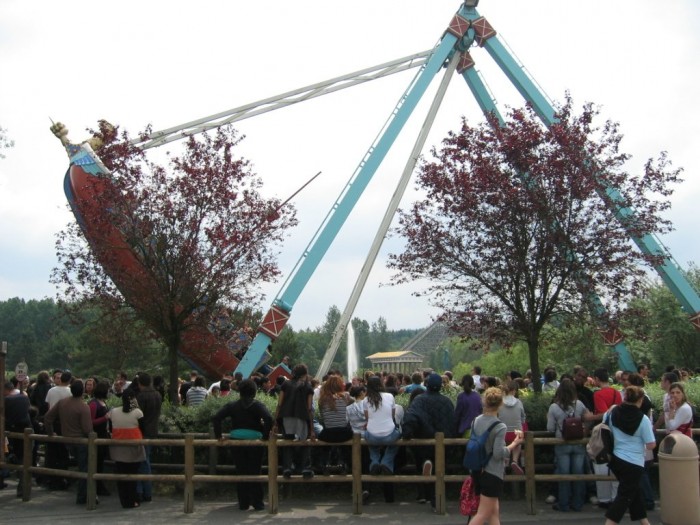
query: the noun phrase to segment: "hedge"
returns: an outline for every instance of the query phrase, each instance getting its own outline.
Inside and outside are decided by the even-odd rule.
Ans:
[[[160,425],[160,433],[210,433],[212,416],[225,404],[238,399],[237,393],[233,392],[229,396],[222,398],[214,398],[210,397],[201,405],[196,407],[178,406],[171,405],[167,401],[163,403]],[[521,391],[519,395],[523,403],[530,430],[540,431],[546,429],[547,412],[552,399],[552,393],[535,394],[529,391]],[[645,390],[651,398],[656,415],[661,412],[663,392],[658,384],[650,384]],[[700,382],[688,382],[684,384],[690,403],[696,406],[700,406]],[[263,393],[259,393],[256,399],[265,404],[269,411],[274,414],[278,399]],[[408,407],[409,395],[403,394],[396,397],[396,402],[404,407]],[[444,394],[451,398],[454,404],[461,390],[453,389],[448,389]],[[224,432],[228,431],[228,421],[224,421]]]

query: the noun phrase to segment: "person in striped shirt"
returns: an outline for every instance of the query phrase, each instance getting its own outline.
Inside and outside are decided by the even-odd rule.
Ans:
[[[323,431],[318,435],[319,440],[334,443],[346,442],[352,438],[353,432],[349,424],[347,414],[347,406],[352,403],[345,389],[345,385],[342,377],[338,375],[330,375],[321,387],[319,399],[319,410],[323,425]],[[329,474],[332,470],[342,474],[346,469],[347,450],[341,451],[338,446],[328,447],[324,469],[324,474]]]
[[[193,386],[187,391],[186,398],[186,405],[190,407],[195,407],[201,405],[205,400],[208,394],[208,392],[205,386],[205,381],[202,376],[198,376],[195,380]]]

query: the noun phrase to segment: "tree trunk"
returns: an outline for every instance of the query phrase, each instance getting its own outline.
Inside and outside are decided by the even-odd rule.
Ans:
[[[539,340],[535,338],[528,338],[528,351],[530,363],[530,368],[532,375],[532,384],[534,392],[538,393],[542,392],[541,374],[539,364]]]
[[[179,405],[179,399],[178,395],[179,387],[178,360],[179,337],[175,336],[169,341],[168,350],[169,378],[169,384],[168,391],[171,404],[175,406]]]

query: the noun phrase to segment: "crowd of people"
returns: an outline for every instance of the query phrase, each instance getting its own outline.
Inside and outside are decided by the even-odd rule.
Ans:
[[[432,476],[435,459],[433,446],[396,446],[398,439],[431,439],[441,432],[446,438],[478,436],[490,431],[486,446],[491,458],[482,471],[470,473],[482,502],[472,524],[497,521],[505,473],[523,474],[522,432],[528,429],[524,406],[519,396],[533,386],[530,374],[511,371],[502,379],[485,375],[478,366],[457,383],[450,372],[417,371],[410,375],[370,372],[347,381],[338,370],[332,370],[320,381],[310,376],[305,364],[287,367],[290,377],[280,376],[273,386],[266,377],[227,376],[209,386],[195,371],[178,386],[178,402],[195,408],[209,397],[225,397],[237,392],[211,419],[216,437],[224,440],[224,421],[228,421],[230,439],[265,439],[271,433],[302,442],[319,439],[331,444],[346,443],[356,432],[366,440],[361,466],[367,474],[387,477],[383,487],[386,502],[395,499],[390,476],[408,464],[406,453],[412,456],[417,475]],[[554,394],[547,415],[547,430],[566,440],[565,427],[570,419],[580,420],[587,429],[604,419],[612,428],[616,442],[612,461],[606,462],[590,461],[581,443],[560,444],[553,447],[556,474],[613,473],[618,481],[553,483],[547,502],[558,512],[579,512],[586,502],[605,508],[607,523],[618,523],[627,510],[632,520],[646,523],[646,510],[653,509],[655,499],[649,475],[655,442],[654,429],[690,433],[694,418],[679,370],[667,370],[660,378],[665,393],[662,412],[655,419],[651,401],[644,391],[650,369],[642,364],[636,372],[617,372],[612,379],[603,367],[590,373],[578,365],[570,373],[558,374],[554,367],[547,367],[540,379],[543,391],[551,390]],[[130,380],[121,372],[112,383],[92,376],[81,381],[66,370],[54,370],[53,374],[41,371],[28,387],[12,380],[5,383],[6,430],[20,432],[28,426],[52,436],[85,437],[91,432],[116,439],[156,438],[165,389],[163,381],[141,371]],[[103,472],[106,457],[113,459],[115,472],[126,474],[150,473],[151,447],[115,444],[98,449],[97,472]],[[311,446],[282,447],[282,476],[287,479],[297,475],[309,480],[319,470],[312,460]],[[45,466],[64,470],[72,457],[81,471],[87,471],[86,446],[46,443]],[[117,486],[121,506],[132,509],[153,498],[151,482],[120,481]],[[232,447],[232,461],[240,475],[260,475],[263,458],[262,447]],[[350,450],[347,445],[332,445],[321,449],[320,470],[325,474],[348,472]],[[263,486],[259,483],[237,483],[239,509],[264,509]],[[418,500],[436,506],[433,483],[419,483]],[[278,398],[274,415],[255,397],[262,392]],[[14,461],[22,462],[22,440],[11,440],[9,449]],[[42,480],[53,489],[65,489],[68,480],[53,477]],[[77,486],[77,503],[84,504],[87,496],[84,479]],[[403,393],[410,397],[406,409],[394,399]],[[121,403],[110,410],[107,401],[110,396],[121,397]],[[98,496],[110,495],[106,485],[97,483]],[[362,493],[365,503],[370,497],[369,485]],[[449,389],[459,393],[455,396],[442,395]],[[32,463],[39,464],[35,447]]]
[[[113,382],[93,377],[79,379],[67,370],[55,369],[51,375],[45,370],[26,386],[15,380],[6,381],[4,386],[6,430],[19,433],[30,427],[37,433],[75,438],[85,438],[94,431],[98,438],[127,439],[157,438],[163,394],[154,388],[150,374],[141,371],[129,382],[125,373],[119,373]],[[113,445],[109,447],[98,447],[97,460],[97,472],[102,474],[108,455],[114,462],[115,473],[150,474],[151,447],[138,445]],[[87,472],[87,446],[79,444],[64,445],[58,442],[46,442],[44,467],[65,470],[73,460],[81,472]],[[121,506],[132,509],[152,500],[152,483],[148,481],[118,481],[117,487]],[[70,480],[60,477],[37,477],[37,482],[53,490],[66,490]],[[12,462],[20,463],[24,461],[22,441],[14,439],[8,443],[8,456]],[[76,504],[85,504],[87,499],[87,481],[81,478],[77,484]],[[39,442],[34,441],[31,465],[39,466]],[[109,396],[121,397],[121,405],[110,409],[106,403]],[[97,496],[111,496],[103,482],[97,482]],[[23,487],[18,482],[17,496],[22,497]],[[3,479],[2,488],[6,486]]]

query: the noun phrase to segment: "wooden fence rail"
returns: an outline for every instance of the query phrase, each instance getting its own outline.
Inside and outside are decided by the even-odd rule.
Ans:
[[[27,428],[23,433],[6,433],[10,438],[23,439],[24,460],[22,465],[0,464],[0,468],[6,468],[19,471],[22,478],[23,502],[31,499],[31,474],[87,479],[87,510],[96,509],[96,480],[135,480],[182,483],[184,487],[184,513],[193,513],[195,500],[195,483],[267,482],[268,488],[268,505],[270,514],[279,513],[279,483],[315,483],[340,482],[351,483],[353,514],[362,514],[362,484],[376,482],[409,483],[435,483],[436,513],[444,515],[446,508],[445,483],[463,483],[465,475],[447,475],[446,470],[445,446],[465,446],[467,440],[462,438],[445,439],[442,433],[436,434],[435,439],[398,440],[395,444],[399,446],[435,446],[434,474],[430,476],[409,475],[375,476],[362,473],[361,447],[368,445],[357,433],[351,441],[340,443],[330,443],[319,441],[289,441],[273,436],[266,441],[252,440],[231,440],[201,439],[201,435],[185,434],[184,438],[127,440],[98,439],[93,432],[88,438],[70,438],[32,434],[32,429]],[[121,474],[97,473],[97,446],[105,446],[109,444],[184,447],[184,461],[181,474]],[[279,475],[279,449],[286,447],[304,447],[351,446],[351,473],[343,475],[319,476],[309,479],[298,477],[285,479]],[[267,447],[268,471],[267,475],[241,475],[215,474],[210,467],[208,475],[197,473],[195,462],[195,448],[206,447],[216,451],[220,448],[238,446]],[[505,475],[505,482],[525,482],[525,495],[528,513],[534,515],[536,511],[536,482],[615,480],[613,476],[589,474],[582,475],[536,474],[535,455],[535,446],[551,446],[561,444],[585,444],[589,440],[565,441],[551,437],[551,432],[525,432],[524,452],[525,464],[525,475]],[[86,445],[88,450],[88,461],[87,472],[80,472],[31,466],[33,441]],[[693,434],[700,435],[700,430],[695,429]]]

